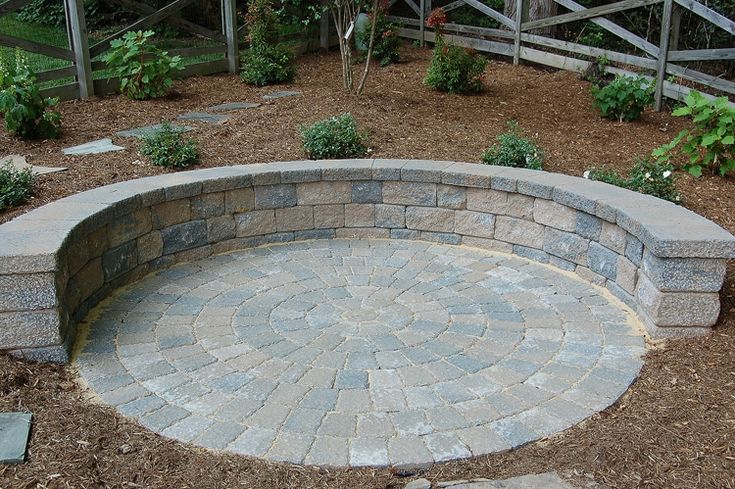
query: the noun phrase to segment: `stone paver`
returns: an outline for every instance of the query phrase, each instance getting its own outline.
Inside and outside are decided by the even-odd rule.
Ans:
[[[28,413],[16,413],[0,413],[0,464],[16,464],[23,463],[25,459],[26,448],[30,432],[32,415]]]
[[[121,151],[125,149],[124,147],[113,144],[111,138],[104,138],[79,145],[63,149],[63,153],[66,155],[75,155],[98,154],[109,152]]]
[[[212,257],[159,272],[113,294],[97,311],[87,342],[77,360],[81,374],[105,401],[163,435],[202,446],[283,461],[331,466],[391,465],[407,469],[516,447],[565,429],[613,403],[638,376],[645,347],[632,315],[598,287],[544,265],[483,250],[414,241],[334,239],[266,246]]]
[[[7,155],[9,156],[0,157],[0,166],[8,163],[17,170],[23,170],[27,168],[31,169],[32,173],[39,175],[58,172],[67,170],[67,167],[47,167],[29,164],[24,156],[20,155]]]
[[[184,121],[191,121],[207,123],[214,124],[220,124],[226,122],[229,118],[226,116],[218,114],[212,114],[204,112],[190,112],[178,116],[177,119]]]
[[[303,93],[299,91],[277,91],[267,94],[263,95],[263,100],[273,100],[275,99],[295,96],[299,96]]]
[[[158,131],[162,128],[162,124],[157,124],[153,125],[140,127],[117,132],[114,134],[121,137],[126,137],[141,138],[152,134]],[[195,130],[194,127],[171,124],[171,128],[183,132],[187,132]]]
[[[262,105],[258,103],[240,102],[231,102],[229,103],[225,103],[213,106],[207,108],[208,111],[223,112],[241,110],[252,109],[257,108]]]

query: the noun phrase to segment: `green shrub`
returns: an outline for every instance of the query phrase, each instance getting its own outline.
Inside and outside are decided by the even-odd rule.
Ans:
[[[645,159],[638,159],[630,170],[628,179],[615,170],[597,169],[590,169],[584,173],[584,177],[593,180],[600,181],[656,197],[679,204],[682,198],[676,188],[676,177],[673,166],[668,162]]]
[[[623,76],[618,76],[611,83],[601,88],[593,85],[592,90],[594,98],[594,104],[605,118],[629,122],[640,118],[645,108],[653,103],[654,85],[642,76],[635,78]]]
[[[609,61],[607,57],[603,55],[595,59],[582,74],[580,77],[582,80],[587,81],[598,87],[608,84],[610,75],[605,71]]]
[[[680,150],[690,160],[682,167],[691,174],[698,177],[702,174],[703,169],[708,167],[717,172],[722,176],[735,170],[735,109],[729,106],[727,97],[721,97],[710,101],[697,91],[691,91],[685,100],[686,106],[675,109],[672,114],[678,117],[691,115],[694,129],[681,131],[672,142],[653,151],[653,156],[665,162],[669,162],[674,149],[681,144]]]
[[[490,148],[484,151],[481,157],[481,161],[486,164],[540,170],[542,167],[544,156],[543,150],[536,145],[533,141],[521,136],[519,127],[515,121],[508,121],[509,131],[496,137],[497,143]]]
[[[185,139],[182,135],[182,130],[173,128],[168,122],[162,124],[161,128],[148,136],[143,136],[140,148],[141,154],[148,157],[154,165],[167,167],[182,168],[198,163],[199,157],[196,140],[192,138]]]
[[[0,211],[23,203],[29,199],[33,194],[33,187],[35,178],[29,167],[22,170],[18,170],[8,161],[0,166]]]
[[[242,64],[241,78],[245,83],[260,86],[277,83],[290,82],[295,77],[294,55],[286,46],[275,41],[275,27],[276,15],[271,4],[271,0],[250,0],[248,4],[248,13],[246,17],[246,23],[248,27],[248,36],[250,44],[241,56]]]
[[[401,26],[393,23],[386,19],[384,10],[380,10],[376,24],[376,34],[374,42],[372,55],[373,59],[377,60],[380,66],[386,66],[393,63],[397,63],[400,59],[400,55],[399,48],[401,43],[397,31]],[[370,40],[371,24],[367,23],[364,27],[357,32],[357,42],[367,46]]]
[[[18,19],[24,22],[38,24],[55,27],[66,27],[66,17],[63,1],[55,0],[33,0],[20,10],[17,15]],[[84,7],[85,19],[88,27],[95,27],[99,22],[100,18],[98,14],[98,4],[97,0],[84,0]]]
[[[0,112],[4,116],[6,130],[24,139],[40,139],[55,138],[59,136],[61,125],[61,114],[56,111],[48,110],[58,103],[58,98],[45,98],[41,96],[35,75],[31,70],[25,57],[20,50],[16,50],[14,62],[0,57]]]
[[[356,121],[350,113],[344,113],[339,116],[320,121],[308,126],[300,126],[300,131],[303,142],[303,148],[310,159],[351,158],[364,156],[369,152],[365,144],[368,137],[368,132],[358,130]]]
[[[443,92],[464,94],[480,92],[483,88],[482,79],[487,61],[472,50],[445,43],[441,32],[442,27],[446,21],[446,15],[442,8],[434,10],[427,20],[427,26],[435,28],[435,43],[432,57],[424,83],[432,88]]]
[[[141,100],[161,97],[165,95],[173,83],[172,75],[183,67],[180,56],[172,57],[151,43],[151,38],[155,35],[154,31],[128,31],[122,38],[111,41],[111,50],[102,58],[111,70],[111,76],[120,77],[120,92],[132,99]]]

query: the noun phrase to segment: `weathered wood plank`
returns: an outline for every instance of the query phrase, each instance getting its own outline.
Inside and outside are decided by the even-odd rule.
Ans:
[[[444,39],[453,44],[460,46],[474,49],[480,51],[508,56],[512,56],[512,45],[507,43],[498,42],[475,38],[469,38],[461,36],[457,36],[448,34],[443,34]],[[399,36],[411,39],[419,39],[420,33],[415,29],[402,28],[398,30]],[[426,31],[426,40],[430,42],[435,42],[435,33],[431,31]]]
[[[163,20],[168,24],[193,34],[197,35],[219,42],[226,43],[226,38],[223,34],[199,25],[176,16],[172,16]],[[133,0],[109,0],[127,8],[136,13],[143,15],[149,15],[155,13],[157,9],[149,5]]]
[[[694,0],[675,0],[676,3],[700,16],[731,34],[735,35],[735,21],[728,18]]]
[[[404,0],[407,5],[417,14],[415,15],[421,16],[420,7],[412,0]]]
[[[449,12],[456,9],[466,5],[466,4],[464,0],[456,0],[452,2],[441,8],[446,12]]]
[[[654,107],[657,112],[661,111],[663,98],[663,83],[665,78],[668,59],[669,44],[671,29],[671,21],[673,10],[673,0],[665,0],[662,17],[662,21],[659,50],[659,56],[657,62],[657,76],[655,83]]]
[[[222,19],[224,26],[225,37],[227,38],[226,58],[228,62],[228,69],[230,73],[237,73],[239,66],[239,46],[237,26],[237,17],[236,4],[235,0],[223,0],[221,9]]]
[[[33,0],[8,0],[0,5],[0,17],[20,9],[24,7]]]
[[[76,70],[76,77],[78,84],[79,96],[82,100],[94,95],[92,77],[91,59],[89,53],[88,36],[83,3],[75,0],[65,0],[64,4],[67,19],[70,43],[75,57],[74,61]]]
[[[443,30],[449,32],[462,33],[506,39],[513,39],[514,37],[513,33],[507,30],[477,27],[459,24],[448,23],[443,26]],[[418,27],[420,21],[416,19],[394,16],[386,16],[386,19],[392,22],[400,23],[406,26],[413,26]]]
[[[618,52],[571,42],[567,41],[563,41],[547,37],[523,33],[522,38],[525,42],[560,50],[597,58],[602,57],[607,57],[610,61],[622,63],[642,68],[656,70],[656,61],[652,59]]]
[[[32,41],[15,37],[0,33],[0,45],[7,46],[13,48],[17,47],[23,50],[30,52],[73,62],[75,59],[73,51],[66,49],[39,43]]]
[[[515,23],[513,20],[498,12],[497,12],[488,6],[482,3],[477,0],[465,0],[466,4],[484,13],[488,16],[492,18],[508,28],[513,29],[515,28]]]
[[[78,98],[79,94],[78,83],[75,82],[70,84],[54,87],[49,88],[41,90],[40,92],[43,97],[58,97],[62,101],[73,100]]]
[[[658,47],[644,39],[621,27],[608,19],[599,18],[595,18],[590,21],[621,38],[650,55],[654,57],[658,57]],[[586,8],[572,0],[553,0],[557,3],[575,12],[580,11]]]
[[[109,36],[90,48],[90,53],[92,57],[99,55],[108,49],[111,41],[119,38],[129,31],[134,31],[144,29],[161,21],[195,1],[196,0],[176,0],[159,10],[127,26],[123,29]]]
[[[73,66],[66,67],[50,70],[42,71],[36,74],[37,81],[41,83],[65,78],[72,77],[76,74],[76,68]]]
[[[199,56],[211,54],[226,54],[226,45],[217,45],[215,46],[204,46],[198,47],[184,48],[169,50],[169,54],[173,56],[177,55],[183,57]]]
[[[618,2],[568,13],[524,23],[521,28],[525,31],[568,23],[572,22],[600,17],[614,13],[659,3],[663,0],[623,0]]]
[[[522,35],[522,27],[523,23],[528,21],[528,19],[530,4],[529,0],[516,0],[516,13],[514,31],[513,63],[516,66],[520,63],[520,53],[522,41],[521,37]]]
[[[582,73],[588,68],[591,63],[587,61],[580,60],[575,58],[555,54],[522,46],[520,53],[521,59],[527,60],[536,63],[560,69]]]
[[[703,61],[726,60],[735,60],[735,48],[724,48],[722,49],[687,50],[681,51],[669,51],[668,59],[672,62],[691,61]]]
[[[669,63],[667,66],[667,73],[691,81],[728,93],[735,94],[735,82],[711,75]]]

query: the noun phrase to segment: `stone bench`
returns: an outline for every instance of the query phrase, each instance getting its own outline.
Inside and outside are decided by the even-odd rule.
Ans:
[[[652,338],[679,337],[706,333],[717,321],[720,307],[719,298],[728,259],[735,256],[735,237],[715,224],[683,208],[664,201],[594,181],[545,172],[453,162],[390,160],[344,160],[287,162],[207,169],[145,178],[101,187],[53,202],[0,226],[0,349],[31,359],[66,362],[75,338],[76,326],[94,306],[117,288],[175,263],[268,243],[325,238],[385,238],[426,240],[515,254],[567,270],[607,289],[637,311]]]

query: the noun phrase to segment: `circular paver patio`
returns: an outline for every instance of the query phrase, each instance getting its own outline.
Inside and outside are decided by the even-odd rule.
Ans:
[[[645,345],[631,313],[605,292],[571,275],[525,259],[464,247],[400,240],[328,240],[275,245],[220,255],[160,272],[117,292],[90,315],[90,331],[77,361],[82,376],[103,400],[158,433],[194,444],[277,460],[323,465],[420,465],[507,449],[561,431],[615,402],[640,371]]]

